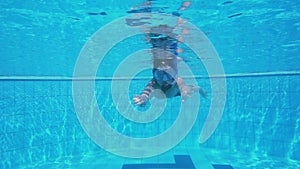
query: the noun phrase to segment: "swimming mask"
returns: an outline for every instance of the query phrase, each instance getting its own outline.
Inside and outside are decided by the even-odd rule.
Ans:
[[[170,68],[166,69],[156,68],[153,69],[153,74],[154,78],[157,82],[158,84],[162,85],[169,84],[171,85],[175,83],[177,78],[177,73],[174,69]]]

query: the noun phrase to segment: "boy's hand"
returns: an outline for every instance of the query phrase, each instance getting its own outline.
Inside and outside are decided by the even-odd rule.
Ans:
[[[202,97],[207,98],[207,94],[205,90],[198,86],[194,85],[185,85],[181,88],[181,92],[182,102],[184,102],[188,97],[192,97],[190,96],[197,91],[199,92]]]
[[[135,105],[142,106],[143,106],[147,103],[148,99],[146,96],[142,95],[136,95],[133,99]]]

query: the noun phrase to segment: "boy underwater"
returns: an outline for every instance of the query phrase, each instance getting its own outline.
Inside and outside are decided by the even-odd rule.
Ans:
[[[199,92],[202,96],[206,98],[207,96],[206,92],[201,87],[194,85],[186,85],[181,77],[178,76],[178,69],[177,65],[181,58],[179,58],[177,53],[178,47],[178,41],[173,33],[173,28],[166,25],[159,25],[151,28],[151,33],[147,34],[149,42],[152,46],[151,52],[153,57],[153,67],[152,71],[153,77],[148,83],[140,95],[136,95],[133,99],[135,105],[143,106],[154,96],[159,98],[162,96],[157,94],[157,88],[168,98],[179,96],[181,96],[182,103],[195,92]]]

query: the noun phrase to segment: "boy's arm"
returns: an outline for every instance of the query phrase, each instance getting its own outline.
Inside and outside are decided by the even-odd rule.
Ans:
[[[136,95],[133,99],[135,105],[140,105],[144,106],[148,101],[151,97],[151,94],[154,90],[154,83],[153,79],[151,80],[150,80],[143,91],[141,95]]]
[[[197,91],[205,98],[207,98],[207,94],[205,90],[198,86],[194,85],[186,85],[183,80],[182,78],[178,77],[177,83],[181,93],[182,101],[183,102],[187,99],[185,98],[191,97],[191,95]]]

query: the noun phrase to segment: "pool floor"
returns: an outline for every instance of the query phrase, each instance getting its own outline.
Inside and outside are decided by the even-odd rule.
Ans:
[[[177,147],[161,155],[149,158],[137,159],[123,158],[106,152],[92,153],[81,156],[64,157],[45,163],[37,164],[29,166],[24,166],[24,168],[40,168],[55,169],[59,168],[70,169],[147,169],[168,169],[172,168],[181,169],[269,169],[293,169],[300,168],[300,161],[296,161],[273,157],[261,156],[253,154],[243,154],[236,152],[228,152],[220,150],[201,148]]]

